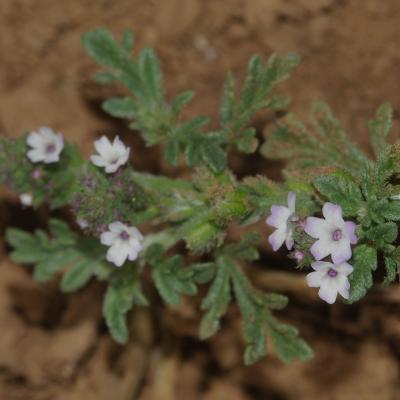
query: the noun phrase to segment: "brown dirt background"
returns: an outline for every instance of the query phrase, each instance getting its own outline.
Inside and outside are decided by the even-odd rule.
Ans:
[[[398,108],[400,98],[399,81],[400,4],[397,0],[150,0],[0,0],[0,135],[15,136],[44,124],[61,131],[89,156],[95,136],[118,130],[134,149],[133,163],[137,169],[176,175],[185,171],[168,167],[161,159],[159,149],[145,149],[141,140],[127,131],[124,125],[99,111],[100,101],[116,90],[102,88],[89,80],[96,68],[82,50],[80,40],[82,32],[103,25],[118,33],[127,28],[135,29],[137,48],[147,44],[155,47],[161,57],[168,96],[193,88],[197,94],[187,114],[208,114],[216,119],[223,78],[229,68],[242,78],[248,59],[254,53],[297,51],[304,61],[284,87],[294,100],[290,108],[305,119],[311,101],[322,98],[328,102],[356,141],[366,148],[366,122],[381,101],[389,100]],[[96,283],[74,295],[59,295],[56,282],[40,286],[32,281],[29,269],[11,264],[1,239],[0,273],[0,400],[104,400],[250,400],[310,400],[400,399],[399,361],[400,357],[400,293],[397,285],[384,289],[376,289],[363,301],[353,306],[336,305],[330,308],[320,302],[311,289],[306,288],[301,275],[280,272],[281,265],[288,265],[283,254],[271,255],[266,249],[259,265],[250,268],[258,287],[283,291],[291,296],[291,303],[283,315],[286,320],[299,326],[304,336],[315,348],[316,356],[310,363],[283,365],[272,355],[252,367],[243,367],[240,324],[233,308],[219,335],[204,344],[195,338],[198,320],[198,301],[185,301],[180,308],[165,308],[154,295],[152,312],[136,308],[131,317],[132,340],[126,347],[118,346],[111,341],[101,321],[101,299],[104,287]],[[34,213],[20,208],[11,194],[2,190],[0,204],[0,236],[7,225],[16,224],[32,227],[43,223],[47,212]],[[266,173],[276,167],[261,160],[236,157],[233,163],[238,173],[253,171]],[[260,115],[256,122],[260,130],[268,123],[270,116]]]

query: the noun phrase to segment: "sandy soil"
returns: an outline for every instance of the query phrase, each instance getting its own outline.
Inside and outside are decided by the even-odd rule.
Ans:
[[[0,135],[15,136],[44,124],[54,127],[76,142],[87,156],[91,151],[93,139],[100,133],[119,131],[135,150],[133,162],[137,169],[176,175],[184,173],[183,169],[165,166],[158,149],[145,149],[141,140],[122,125],[99,111],[99,102],[113,92],[90,81],[96,68],[81,49],[80,36],[89,29],[104,25],[117,34],[126,28],[134,29],[138,48],[146,44],[155,47],[161,57],[168,95],[192,88],[198,93],[187,114],[208,114],[216,118],[223,79],[228,69],[242,77],[251,54],[296,51],[304,60],[284,88],[293,98],[292,110],[306,118],[310,102],[320,98],[327,100],[355,140],[366,149],[366,122],[380,102],[387,100],[399,107],[400,93],[396,84],[399,77],[400,5],[397,0],[167,0],[161,1],[113,0],[0,0]],[[284,318],[300,327],[304,335],[315,347],[316,359],[306,364],[295,363],[284,366],[273,355],[249,369],[242,366],[240,328],[236,312],[232,310],[220,334],[208,343],[199,343],[195,337],[198,318],[195,302],[185,302],[180,308],[168,309],[155,298],[153,311],[136,309],[132,315],[132,340],[127,347],[116,346],[108,337],[101,319],[102,285],[95,284],[75,295],[61,296],[55,282],[42,286],[33,282],[28,269],[11,264],[2,243],[0,278],[0,399],[145,400],[248,400],[305,400],[400,399],[399,361],[400,347],[400,294],[398,286],[375,291],[359,305],[326,307],[305,287],[301,275],[276,274],[284,260],[283,255],[263,254],[265,262],[255,268],[254,276],[260,287],[284,291],[291,295],[292,302]],[[21,210],[10,195],[2,192],[0,203],[0,236],[6,225],[17,224],[32,227],[43,222],[46,215]],[[233,160],[237,173],[252,171],[270,173],[272,165],[259,159],[249,167],[248,157]],[[256,126],[261,130],[268,124],[269,116],[259,115]]]

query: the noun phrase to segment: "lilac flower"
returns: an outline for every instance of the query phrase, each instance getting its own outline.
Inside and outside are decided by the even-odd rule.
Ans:
[[[317,261],[311,264],[314,271],[310,273],[306,276],[308,287],[318,287],[320,288],[318,293],[319,297],[331,305],[336,301],[338,292],[343,298],[348,299],[349,297],[350,284],[347,276],[353,271],[353,267],[349,263],[344,262],[337,264],[333,264],[329,262]]]
[[[100,240],[102,244],[110,247],[107,253],[107,260],[119,267],[123,265],[128,258],[131,262],[137,259],[139,253],[142,249],[142,243],[143,237],[137,228],[126,225],[118,221],[111,223],[108,227],[109,230],[101,234]]]
[[[91,156],[91,160],[93,164],[99,167],[103,167],[106,173],[113,173],[117,171],[119,167],[127,163],[130,153],[130,149],[124,145],[117,135],[112,144],[107,137],[104,136],[98,140],[94,143],[96,150],[98,154]]]
[[[26,140],[27,144],[32,148],[28,151],[27,156],[33,163],[43,162],[48,164],[58,162],[60,158],[60,154],[64,147],[63,135],[60,133],[55,134],[51,128],[45,127],[40,127],[37,132],[32,132],[28,135]]]
[[[357,238],[355,234],[355,230],[356,226],[354,222],[348,221],[344,221],[342,215],[342,210],[340,206],[328,202],[324,204],[322,211],[325,219],[313,217],[308,217],[305,228],[305,232],[312,237],[318,240],[311,246],[310,251],[317,261],[321,260],[329,255],[332,255],[332,260],[336,265],[350,259],[352,254],[351,244],[357,244]]]
[[[289,251],[292,248],[294,243],[293,238],[293,232],[291,224],[292,221],[296,221],[298,219],[295,215],[295,210],[296,194],[293,192],[289,192],[288,197],[288,207],[277,205],[273,205],[271,208],[271,215],[267,218],[266,222],[267,224],[276,228],[275,232],[269,236],[268,240],[272,247],[273,251],[277,251],[286,241],[286,246]]]
[[[82,218],[77,218],[76,223],[77,221],[78,226],[82,229],[87,229],[85,228],[89,227],[89,223],[86,220]]]

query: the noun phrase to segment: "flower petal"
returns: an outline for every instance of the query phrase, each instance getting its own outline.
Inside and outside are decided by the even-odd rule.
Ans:
[[[48,127],[44,126],[38,129],[38,131],[42,138],[46,140],[44,141],[53,141],[55,136],[55,135],[52,129]]]
[[[306,277],[307,285],[310,287],[320,287],[321,285],[322,279],[324,278],[325,274],[325,272],[323,271],[316,271],[309,273]]]
[[[346,221],[344,224],[344,230],[349,239],[351,244],[357,244],[357,238],[355,233],[356,225],[354,222],[350,221]]]
[[[291,213],[288,207],[277,205],[273,205],[271,208],[271,215],[267,218],[266,222],[267,224],[276,228],[286,228],[287,222],[288,219]]]
[[[352,255],[352,253],[350,243],[346,238],[343,238],[343,239],[337,242],[332,242],[329,247],[331,249],[330,251],[332,258],[333,263],[336,264],[340,264],[350,259]]]
[[[343,226],[344,222],[342,215],[342,210],[341,206],[327,202],[326,202],[323,207],[322,212],[325,219],[332,224],[333,224],[339,227]]]
[[[123,265],[126,260],[128,256],[128,252],[126,250],[125,246],[122,245],[120,241],[117,241],[114,245],[110,247],[107,253],[107,259],[108,261],[113,263],[117,266],[119,267]]]
[[[114,242],[118,236],[118,234],[114,232],[111,232],[107,231],[107,232],[102,233],[100,237],[100,242],[104,245],[111,246]]]
[[[138,258],[139,252],[137,249],[132,249],[128,255],[128,259],[131,261],[135,261]]]
[[[289,229],[286,234],[286,238],[285,243],[288,250],[291,250],[294,244],[294,240],[293,238],[292,231],[293,230]]]
[[[137,240],[143,240],[143,237],[140,231],[135,227],[129,227],[126,229],[128,233],[129,233],[131,237],[136,239]]]
[[[33,163],[41,162],[46,157],[41,149],[34,149],[28,151],[27,156]]]
[[[333,304],[336,300],[337,296],[337,288],[334,280],[330,278],[325,277],[323,280],[319,291],[318,294],[321,299],[325,301],[329,304]]]
[[[105,172],[108,173],[113,173],[117,171],[119,167],[119,164],[117,163],[113,163],[115,164],[108,164],[105,169]]]
[[[334,266],[334,269],[344,276],[347,276],[352,273],[354,269],[351,265],[346,262],[343,262],[339,264]]]
[[[310,251],[311,253],[317,261],[321,260],[331,254],[331,243],[328,241],[324,239],[319,239],[311,246]]]
[[[108,156],[112,150],[112,145],[108,138],[106,136],[102,136],[98,141],[97,139],[94,143],[94,146],[96,150],[102,157],[107,159],[109,157]]]
[[[322,237],[326,237],[327,236],[327,232],[329,228],[329,224],[323,219],[315,217],[308,217],[306,220],[306,224],[304,229],[307,234],[312,237],[317,239]]]
[[[59,153],[63,150],[64,146],[64,139],[62,134],[60,133],[59,132],[56,136],[56,145],[58,153]]]
[[[340,275],[336,281],[337,287],[337,289],[339,293],[343,298],[348,299],[350,294],[350,285],[349,281],[347,277],[343,275]]]
[[[108,164],[101,156],[97,155],[92,155],[90,158],[93,164],[99,167],[104,167],[108,165]]]
[[[55,153],[47,154],[43,160],[44,163],[48,164],[58,162],[60,160],[59,153],[53,152]]]
[[[325,273],[327,273],[329,269],[330,269],[335,266],[332,263],[324,261],[316,261],[312,263],[311,262],[311,267],[316,271],[322,271]]]
[[[286,230],[282,229],[278,229],[268,237],[268,240],[272,247],[273,251],[276,251],[282,246],[286,239]]]
[[[112,222],[114,223],[109,224],[109,231],[119,234],[123,231],[128,229],[130,227],[128,227],[124,224],[119,221]]]
[[[36,148],[41,146],[43,142],[43,140],[40,134],[36,132],[31,132],[27,137],[26,141],[29,146]]]

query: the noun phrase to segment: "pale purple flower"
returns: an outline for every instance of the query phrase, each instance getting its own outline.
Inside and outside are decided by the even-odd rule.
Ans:
[[[348,299],[349,297],[350,284],[347,276],[353,271],[353,267],[346,262],[344,262],[337,264],[333,264],[329,262],[317,261],[310,265],[315,270],[306,276],[308,287],[320,287],[318,294],[320,298],[330,304],[333,304],[336,300],[338,292],[343,298]]]
[[[77,218],[76,223],[77,221],[78,226],[82,229],[85,229],[89,227],[89,224],[85,219],[81,218]]]
[[[142,249],[142,245],[143,237],[137,228],[126,225],[118,221],[117,221],[110,224],[107,231],[101,234],[100,239],[102,244],[110,247],[107,253],[107,260],[119,267],[123,265],[128,258],[131,262],[137,259],[139,253]]]
[[[27,152],[27,157],[34,163],[43,162],[48,164],[58,162],[60,158],[60,154],[64,147],[63,135],[60,133],[54,133],[53,130],[47,127],[40,127],[37,132],[31,132],[27,137],[26,142],[32,148]]]
[[[117,171],[119,167],[127,163],[130,153],[130,149],[116,136],[112,144],[107,137],[103,136],[98,140],[93,143],[98,154],[92,155],[91,160],[93,164],[99,167],[103,167],[106,173],[113,173]]]
[[[292,248],[294,243],[293,238],[293,231],[292,227],[291,222],[296,221],[298,219],[295,215],[295,210],[296,194],[293,192],[288,192],[288,207],[283,206],[279,205],[273,205],[271,208],[271,215],[267,218],[266,222],[267,224],[276,228],[275,232],[274,232],[269,236],[268,240],[272,247],[273,251],[277,251],[283,244],[285,241],[288,251]]]
[[[19,196],[20,197],[20,201],[22,205],[27,207],[32,206],[33,202],[33,198],[32,194],[28,193],[24,193]]]
[[[342,210],[340,206],[328,202],[324,204],[322,211],[325,219],[313,217],[308,217],[305,228],[305,232],[313,238],[318,239],[310,248],[311,253],[317,261],[321,260],[329,255],[332,255],[332,261],[337,264],[350,259],[352,255],[351,244],[357,244],[357,238],[355,234],[356,223],[349,221],[344,221],[342,215]]]

